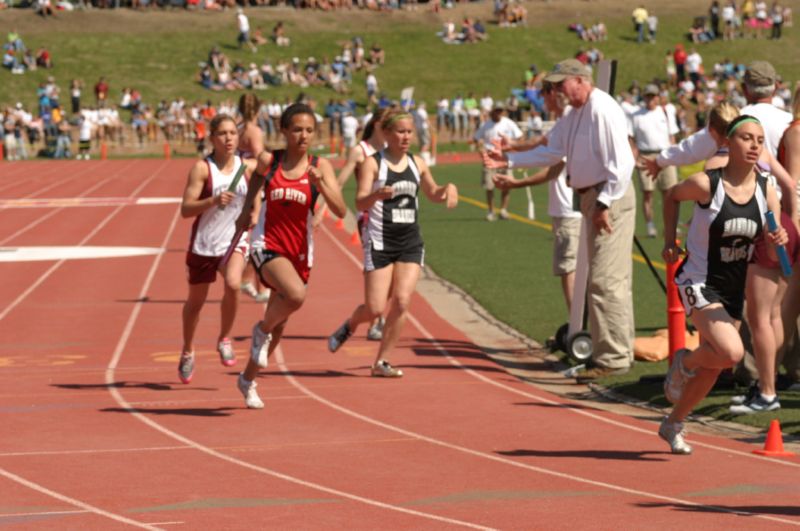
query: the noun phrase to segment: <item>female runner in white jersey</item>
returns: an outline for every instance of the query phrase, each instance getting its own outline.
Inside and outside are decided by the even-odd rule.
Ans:
[[[448,208],[455,208],[458,200],[458,192],[454,183],[438,186],[423,159],[408,153],[414,129],[412,115],[400,109],[387,112],[381,122],[386,148],[368,158],[362,166],[356,197],[356,209],[370,212],[363,231],[365,275],[365,303],[357,307],[353,313],[329,339],[329,350],[336,351],[352,334],[360,324],[370,322],[384,313],[391,287],[392,296],[381,343],[370,374],[380,377],[400,377],[403,373],[388,362],[387,357],[399,338],[424,260],[424,249],[419,231],[417,198],[420,186],[431,202],[446,203]]]
[[[388,109],[376,109],[364,128],[361,141],[355,146],[350,149],[346,163],[342,168],[337,178],[340,188],[344,188],[351,175],[355,175],[357,183],[360,179],[361,167],[368,158],[385,147],[384,137],[380,123]],[[383,316],[378,316],[367,331],[367,339],[375,341],[381,341],[384,322]],[[366,211],[357,213],[357,223],[359,235],[361,235],[363,225],[369,215]],[[324,212],[327,208],[324,202],[315,214],[314,227],[318,226],[322,221]]]
[[[185,218],[195,217],[186,259],[189,285],[189,295],[183,307],[183,346],[178,369],[180,381],[188,384],[193,377],[194,365],[194,338],[201,310],[206,300],[211,283],[215,282],[218,271],[225,277],[225,284],[221,307],[221,321],[217,347],[222,364],[226,366],[233,366],[236,360],[229,337],[237,311],[239,287],[247,253],[247,234],[243,235],[236,251],[225,266],[220,266],[220,260],[227,250],[235,231],[235,223],[241,211],[247,190],[247,180],[256,166],[255,161],[246,161],[236,155],[239,138],[235,121],[228,115],[217,115],[210,124],[212,152],[206,159],[196,162],[190,171],[181,206],[181,215]],[[243,164],[246,171],[233,191],[228,191],[237,172]]]
[[[702,338],[702,342],[694,351],[682,350],[676,353],[664,383],[665,395],[674,405],[670,414],[662,421],[658,432],[676,454],[689,454],[693,450],[684,440],[684,419],[709,392],[721,371],[738,363],[744,355],[744,348],[738,330],[741,319],[748,262],[752,253],[756,237],[763,232],[769,244],[768,253],[775,259],[775,246],[788,242],[786,231],[781,228],[774,232],[766,231],[765,212],[771,209],[780,220],[780,205],[775,190],[758,171],[756,166],[764,147],[764,131],[758,120],[749,116],[741,116],[731,122],[727,131],[729,150],[728,161],[725,167],[695,174],[666,191],[664,207],[665,245],[662,257],[670,263],[677,261],[681,251],[675,243],[679,201],[695,201],[694,211],[687,238],[688,253],[675,277],[683,304]]]
[[[330,162],[310,155],[309,151],[316,132],[316,120],[312,109],[304,104],[293,104],[281,114],[280,129],[286,141],[286,149],[260,155],[257,167],[250,182],[244,206],[236,224],[240,230],[252,225],[252,207],[257,197],[264,191],[264,215],[259,217],[257,226],[254,231],[251,259],[262,281],[272,288],[273,293],[269,300],[263,319],[254,325],[250,355],[246,369],[239,376],[237,384],[248,408],[257,409],[264,408],[264,403],[257,394],[255,380],[259,369],[267,366],[269,356],[278,345],[288,318],[301,307],[305,300],[307,283],[313,263],[313,244],[311,223],[317,196],[321,193],[336,216],[343,217],[347,211]]]

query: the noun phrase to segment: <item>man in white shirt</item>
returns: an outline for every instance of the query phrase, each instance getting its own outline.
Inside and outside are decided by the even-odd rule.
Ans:
[[[580,196],[580,210],[588,223],[589,273],[587,294],[592,342],[592,366],[576,375],[578,383],[586,383],[605,376],[627,372],[633,361],[634,322],[632,294],[632,262],[631,255],[635,222],[636,200],[631,178],[635,164],[627,134],[628,123],[624,112],[611,96],[593,86],[590,72],[579,60],[568,59],[557,64],[544,80],[555,84],[574,109],[555,124],[548,137],[548,144],[526,152],[501,155],[494,151],[484,158],[486,164],[497,168],[518,166],[533,167],[553,166],[566,157],[570,185]]]
[[[342,132],[344,147],[348,150],[355,146],[357,143],[357,132],[359,127],[359,123],[358,119],[354,117],[351,111],[346,110],[342,119]]]
[[[481,154],[494,149],[493,141],[502,137],[512,140],[520,139],[523,135],[516,123],[504,116],[504,105],[500,102],[495,102],[488,118],[475,133],[473,138]],[[482,170],[482,185],[486,193],[488,211],[486,219],[491,222],[497,219],[494,210],[494,191],[495,187],[494,178],[496,171],[487,167],[485,163]],[[499,213],[500,219],[506,219],[510,216],[507,211],[509,199],[509,190],[504,188],[501,192],[501,207]]]
[[[777,74],[774,68],[768,61],[754,61],[747,66],[744,78],[744,91],[748,104],[741,109],[741,113],[756,117],[761,122],[765,133],[765,146],[773,156],[777,156],[777,150],[784,132],[792,120],[792,114],[779,109],[772,104],[772,98],[776,91]]]
[[[651,84],[644,88],[644,106],[630,116],[630,129],[629,134],[633,151],[640,167],[645,164],[644,159],[655,159],[661,150],[666,149],[674,143],[674,136],[677,132],[677,127],[669,123],[668,115],[660,104],[660,96],[658,87]],[[643,212],[646,223],[648,237],[657,237],[657,231],[653,218],[652,196],[656,185],[662,193],[669,188],[677,183],[677,172],[675,166],[667,166],[659,171],[655,179],[643,170],[637,170],[640,185],[642,192],[642,202]]]
[[[430,144],[431,140],[430,131],[429,115],[426,109],[426,102],[420,102],[412,113],[418,140],[420,145],[420,151],[427,154],[430,150]]]
[[[692,48],[686,60],[685,67],[690,79],[695,87],[698,86],[702,76],[703,60],[701,56],[694,47]]]
[[[249,21],[242,8],[240,6],[237,10],[237,22],[239,34],[237,39],[239,48],[246,44],[252,49],[250,50],[256,53],[257,49],[250,39],[249,34]]]

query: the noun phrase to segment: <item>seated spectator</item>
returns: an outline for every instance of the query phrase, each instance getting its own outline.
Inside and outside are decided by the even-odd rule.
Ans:
[[[284,47],[290,45],[290,38],[286,37],[285,32],[284,25],[282,21],[278,21],[274,27],[272,33],[272,39],[274,43],[278,46]]]
[[[480,20],[476,20],[473,25],[473,29],[475,33],[477,40],[483,41],[488,39],[489,37],[484,26]]]
[[[508,25],[513,27],[518,25],[527,26],[527,10],[520,1],[508,7],[506,20]]]
[[[53,6],[51,0],[37,0],[34,5],[34,8],[39,15],[43,17],[55,15]]]
[[[30,50],[25,50],[22,61],[25,68],[29,71],[35,71],[37,68],[37,63],[36,59]]]
[[[713,40],[713,35],[706,21],[706,17],[696,17],[692,25],[689,30],[689,38],[694,43],[705,43]]]
[[[377,43],[373,43],[373,44],[370,50],[370,55],[369,62],[374,66],[379,66],[384,65],[385,59],[385,52]]]
[[[263,35],[262,27],[258,27],[253,33],[252,38],[251,36],[251,41],[253,45],[258,46],[263,45],[268,43],[268,41]]]
[[[250,63],[247,73],[248,80],[251,88],[257,90],[263,90],[267,89],[267,86],[260,71],[258,67],[255,63]]]
[[[37,50],[35,59],[36,59],[36,65],[42,68],[48,69],[53,67],[53,65],[50,52],[44,47],[42,47]]]

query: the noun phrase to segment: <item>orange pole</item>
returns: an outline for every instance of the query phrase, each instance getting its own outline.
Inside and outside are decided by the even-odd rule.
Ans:
[[[334,134],[331,134],[329,140],[329,151],[332,156],[336,153],[336,138]]]
[[[436,159],[437,151],[437,135],[435,130],[432,130],[431,135],[431,156],[434,161]]]
[[[163,146],[164,156],[165,160],[170,160],[171,158],[171,153],[170,144],[166,141]]]
[[[666,264],[667,282],[667,308],[669,361],[671,365],[675,351],[685,347],[686,322],[684,309],[680,299],[677,286],[675,283],[675,277],[680,261]]]
[[[4,160],[4,144],[2,143],[0,143],[0,162]]]
[[[106,160],[107,158],[107,145],[105,141],[102,141],[100,147],[100,159],[102,160]]]

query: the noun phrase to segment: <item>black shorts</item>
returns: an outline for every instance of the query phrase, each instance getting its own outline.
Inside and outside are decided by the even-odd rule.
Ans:
[[[365,251],[364,270],[368,272],[383,268],[396,262],[415,263],[424,266],[424,245],[419,245],[407,249],[391,250],[386,250],[380,251],[370,248]]]
[[[305,261],[302,261],[292,257],[281,254],[273,250],[260,248],[252,251],[250,255],[250,260],[258,274],[261,281],[265,286],[275,289],[266,279],[262,273],[262,268],[266,263],[279,257],[283,257],[290,261],[298,275],[304,284],[307,284],[310,277],[310,269]]]
[[[727,313],[736,320],[742,321],[744,306],[744,297],[742,292],[726,292],[726,290],[708,286],[704,283],[698,284],[685,283],[683,284],[678,284],[678,292],[687,315],[689,317],[694,309],[701,309],[711,304],[717,303],[721,304]]]

